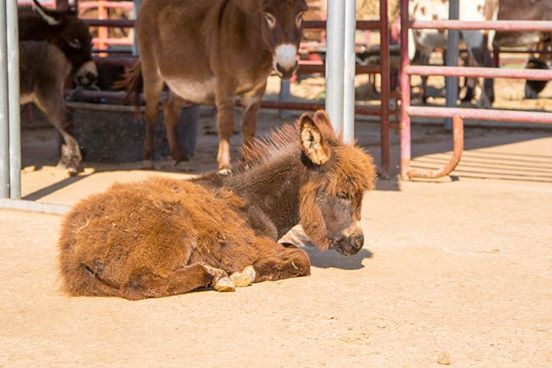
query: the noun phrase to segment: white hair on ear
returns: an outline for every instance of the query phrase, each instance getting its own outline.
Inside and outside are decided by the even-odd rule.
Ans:
[[[47,14],[46,13],[42,7],[35,1],[34,0],[32,5],[34,10],[38,12],[46,22],[50,25],[58,25],[61,23],[51,16]]]

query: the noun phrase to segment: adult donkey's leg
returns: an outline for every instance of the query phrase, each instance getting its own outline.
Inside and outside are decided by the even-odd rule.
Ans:
[[[154,150],[155,126],[158,110],[159,99],[163,86],[163,81],[158,73],[157,68],[154,63],[144,58],[141,61],[142,72],[144,87],[144,95],[146,103],[145,118],[144,156],[144,168],[153,168]]]
[[[57,94],[45,87],[45,91],[41,90],[36,94],[35,103],[40,110],[44,113],[47,119],[58,131],[61,134],[63,141],[61,148],[61,157],[58,166],[65,169],[67,174],[72,176],[77,174],[79,165],[82,159],[81,153],[78,143],[71,133],[72,125],[71,116],[67,110],[61,93]]]
[[[234,129],[234,105],[235,89],[233,85],[223,81],[218,81],[215,97],[215,101],[217,110],[217,129],[220,138],[217,158],[219,174],[227,175],[231,173],[230,137],[232,136]]]
[[[182,156],[177,125],[182,109],[185,103],[183,99],[179,97],[171,91],[164,108],[164,123],[166,130],[167,136],[172,158],[178,163],[183,160],[187,160],[190,158]]]
[[[266,238],[262,238],[258,246],[259,258],[253,265],[257,275],[255,282],[274,280],[297,277],[310,275],[310,261],[306,252],[293,246],[289,247],[285,247],[270,239]]]
[[[257,89],[242,96],[241,101],[243,105],[242,122],[242,132],[243,136],[244,144],[248,144],[255,135],[256,127],[257,113],[260,107],[261,101],[266,89],[266,82],[264,85]]]

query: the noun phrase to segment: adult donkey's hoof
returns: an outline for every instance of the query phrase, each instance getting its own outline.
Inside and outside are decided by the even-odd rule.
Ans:
[[[56,170],[62,171],[65,177],[72,177],[77,175],[78,173],[78,164],[69,164],[61,160],[58,164],[56,168],[58,169]]]
[[[221,292],[231,292],[235,291],[235,286],[234,284],[229,277],[222,277],[215,283],[214,288],[216,291]]]
[[[229,168],[222,168],[218,170],[218,174],[222,176],[228,176],[232,175],[232,170]]]

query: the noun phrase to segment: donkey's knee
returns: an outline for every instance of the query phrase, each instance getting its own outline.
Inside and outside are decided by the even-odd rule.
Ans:
[[[259,282],[262,281],[283,279],[310,275],[310,261],[306,252],[297,248],[282,248],[275,257],[271,257],[266,259],[262,259],[255,263],[254,267],[257,273],[257,277],[255,281]]]

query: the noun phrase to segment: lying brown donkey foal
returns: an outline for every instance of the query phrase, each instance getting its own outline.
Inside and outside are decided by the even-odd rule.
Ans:
[[[375,172],[372,158],[358,147],[344,143],[335,135],[325,112],[319,111],[313,115],[303,114],[295,126],[286,125],[262,140],[256,140],[246,151],[251,160],[233,176],[224,177],[216,174],[208,174],[191,181],[157,178],[134,184],[116,184],[103,194],[94,195],[76,205],[65,221],[59,243],[61,272],[65,290],[72,295],[118,296],[129,299],[156,297],[185,293],[198,288],[212,286],[218,290],[233,290],[235,286],[244,286],[250,283],[309,275],[310,269],[309,258],[303,250],[278,244],[277,240],[298,222],[315,245],[322,250],[333,248],[345,255],[355,254],[363,247],[364,237],[359,224],[363,192],[373,188]]]

